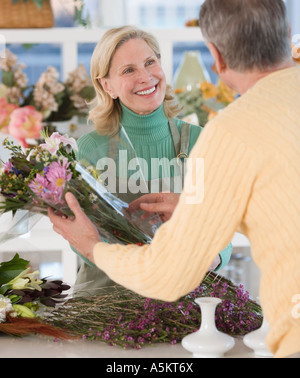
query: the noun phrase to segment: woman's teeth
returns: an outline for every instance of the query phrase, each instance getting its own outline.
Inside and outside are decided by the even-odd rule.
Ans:
[[[154,92],[156,88],[155,85],[154,87],[148,90],[137,92],[136,93],[136,94],[141,95],[148,95]]]

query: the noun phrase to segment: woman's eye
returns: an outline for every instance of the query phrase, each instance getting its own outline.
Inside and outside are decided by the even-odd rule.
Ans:
[[[133,72],[133,68],[127,68],[126,71],[125,69],[123,73],[125,74],[132,73]]]
[[[155,60],[153,59],[149,60],[146,62],[147,67],[149,65],[151,65],[155,63]]]

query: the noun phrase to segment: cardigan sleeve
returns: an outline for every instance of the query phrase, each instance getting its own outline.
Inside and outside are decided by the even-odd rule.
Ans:
[[[257,171],[256,162],[256,156],[248,146],[216,122],[211,122],[208,127],[204,129],[193,150],[188,163],[188,170],[185,183],[185,187],[178,204],[170,220],[162,225],[158,230],[151,244],[143,246],[128,246],[97,244],[93,252],[96,265],[115,281],[124,286],[142,295],[168,301],[173,301],[195,289],[201,282],[217,254],[229,244],[236,230],[242,222]]]

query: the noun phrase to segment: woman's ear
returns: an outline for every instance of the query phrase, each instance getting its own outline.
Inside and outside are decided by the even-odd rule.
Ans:
[[[112,99],[116,99],[117,98],[113,92],[110,84],[109,79],[105,78],[102,78],[98,79],[98,80],[102,87],[103,87],[104,91],[110,95]]]
[[[105,78],[99,78],[98,81],[105,91],[105,92],[109,92],[109,87],[108,80]]]
[[[210,41],[207,45],[207,46],[211,53],[215,61],[216,67],[218,74],[222,73],[227,67],[227,65],[222,55],[216,46],[211,42]]]

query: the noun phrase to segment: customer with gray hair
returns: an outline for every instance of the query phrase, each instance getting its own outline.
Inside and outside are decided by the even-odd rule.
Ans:
[[[237,230],[243,233],[250,239],[252,257],[261,271],[260,298],[264,314],[270,325],[267,344],[276,357],[286,357],[300,352],[300,115],[300,70],[292,60],[286,11],[283,0],[206,0],[200,10],[200,27],[215,61],[218,72],[223,81],[242,95],[205,126],[191,154],[184,189],[178,202],[174,200],[174,194],[149,195],[133,204],[149,211],[167,212],[170,217],[158,230],[151,244],[140,247],[132,245],[124,246],[102,244],[96,230],[81,210],[73,196],[69,192],[66,198],[75,215],[75,219],[64,220],[49,211],[49,215],[54,225],[54,229],[65,237],[80,251],[117,282],[143,295],[171,301],[191,291],[201,282],[211,262],[220,250],[226,246]],[[204,179],[204,187],[200,192],[194,184],[201,175]],[[174,204],[168,200],[178,203],[174,211]]]

